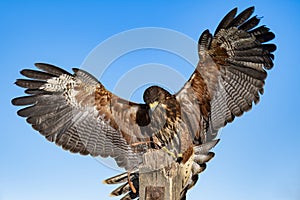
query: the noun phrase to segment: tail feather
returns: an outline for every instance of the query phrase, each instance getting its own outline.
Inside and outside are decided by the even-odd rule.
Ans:
[[[191,173],[189,179],[186,184],[182,189],[181,194],[181,200],[185,200],[187,191],[195,185],[198,179],[198,174],[202,172],[206,169],[206,163],[210,161],[214,157],[214,153],[209,151],[220,141],[218,140],[213,140],[213,141],[205,143],[206,144],[196,145],[193,147],[194,151],[194,159],[192,164]],[[123,184],[111,192],[111,196],[118,196],[125,195],[119,200],[131,200],[135,199],[139,197],[139,170],[130,173],[130,180],[133,184],[137,192],[134,193],[128,183],[128,174],[127,172],[114,176],[103,181],[103,183],[108,184]]]
[[[131,189],[128,183],[128,182],[124,184],[119,187],[111,192],[110,195],[113,196],[118,196],[128,193],[130,190]]]
[[[124,182],[128,181],[128,174],[126,171],[125,173],[119,174],[115,176],[109,178],[103,181],[104,184],[115,184],[126,183]],[[136,178],[134,177],[136,176],[138,171],[133,171],[132,173],[131,171],[129,178],[130,176],[130,179]]]

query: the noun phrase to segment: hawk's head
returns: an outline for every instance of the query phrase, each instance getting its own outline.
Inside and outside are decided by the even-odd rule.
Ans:
[[[144,102],[149,105],[149,106],[151,109],[155,108],[158,104],[163,103],[172,96],[169,92],[162,88],[158,86],[152,86],[148,88],[147,88],[144,93],[143,96]]]

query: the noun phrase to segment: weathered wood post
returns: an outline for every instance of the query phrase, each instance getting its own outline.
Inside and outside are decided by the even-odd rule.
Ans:
[[[184,173],[180,170],[183,170],[177,162],[175,162],[173,157],[164,150],[158,150],[160,151],[155,151],[144,154],[143,159],[143,165],[140,166],[139,171],[140,172],[139,179],[139,190],[140,200],[179,200],[184,178]]]

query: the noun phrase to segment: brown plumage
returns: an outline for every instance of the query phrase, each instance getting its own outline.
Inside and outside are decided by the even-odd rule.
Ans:
[[[121,199],[133,199],[138,197],[138,168],[142,161],[142,155],[150,149],[166,148],[175,156],[174,160],[187,166],[187,178],[182,189],[182,199],[185,199],[186,191],[196,184],[199,174],[206,168],[206,164],[214,155],[210,150],[218,143],[216,136],[220,128],[233,121],[235,116],[239,116],[251,109],[253,102],[258,103],[260,96],[263,92],[264,81],[267,75],[265,70],[272,69],[274,56],[272,52],[277,48],[274,44],[264,44],[274,38],[274,34],[265,26],[256,27],[261,20],[255,16],[250,19],[255,7],[250,7],[236,16],[237,10],[236,8],[229,12],[220,23],[213,36],[208,30],[203,32],[199,39],[198,53],[200,59],[195,71],[180,91],[173,95],[159,86],[152,86],[144,92],[144,104],[139,104],[122,99],[105,89],[105,87],[90,74],[80,69],[73,69],[73,74],[52,65],[40,63],[35,64],[41,71],[28,69],[22,70],[21,74],[30,79],[18,79],[15,84],[26,89],[27,96],[19,97],[12,100],[13,105],[26,107],[18,111],[18,115],[25,117],[27,122],[48,140],[71,152],[94,156],[113,157],[119,166],[123,167],[130,173],[128,185],[128,174],[121,174],[106,180],[107,184],[122,183],[124,184],[112,192],[113,195],[126,195]],[[131,184],[136,188],[137,192],[133,193]]]

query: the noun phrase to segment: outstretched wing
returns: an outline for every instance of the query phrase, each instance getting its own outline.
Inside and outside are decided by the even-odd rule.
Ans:
[[[195,143],[203,143],[211,140],[216,137],[218,130],[229,122],[233,121],[235,116],[239,116],[252,107],[252,103],[258,103],[260,96],[263,92],[264,82],[267,76],[266,70],[272,69],[274,56],[272,53],[277,47],[273,44],[264,44],[275,37],[273,33],[265,26],[256,27],[260,20],[257,16],[250,18],[254,11],[254,7],[250,7],[236,16],[237,8],[229,12],[220,23],[213,36],[208,30],[204,31],[199,39],[199,47],[198,51],[200,60],[196,69],[189,80],[184,86],[176,95],[177,100],[180,102],[184,119],[190,126],[190,131],[193,135],[195,139]]]
[[[79,153],[85,155],[100,156],[105,157],[110,156],[116,160],[118,166],[123,167],[128,170],[135,168],[141,161],[141,156],[146,147],[135,148],[131,144],[149,139],[147,136],[141,135],[140,129],[137,123],[137,114],[141,122],[145,118],[148,109],[146,105],[133,103],[119,98],[105,89],[103,85],[92,76],[83,70],[77,69],[73,69],[74,73],[73,75],[62,69],[48,64],[37,63],[35,66],[43,71],[30,70],[26,69],[21,71],[21,74],[31,79],[17,79],[16,84],[21,87],[26,88],[25,93],[30,94],[27,96],[19,97],[12,100],[13,104],[19,106],[27,106],[17,112],[19,116],[26,117],[27,122],[36,130],[46,137],[46,139],[74,153]]]

